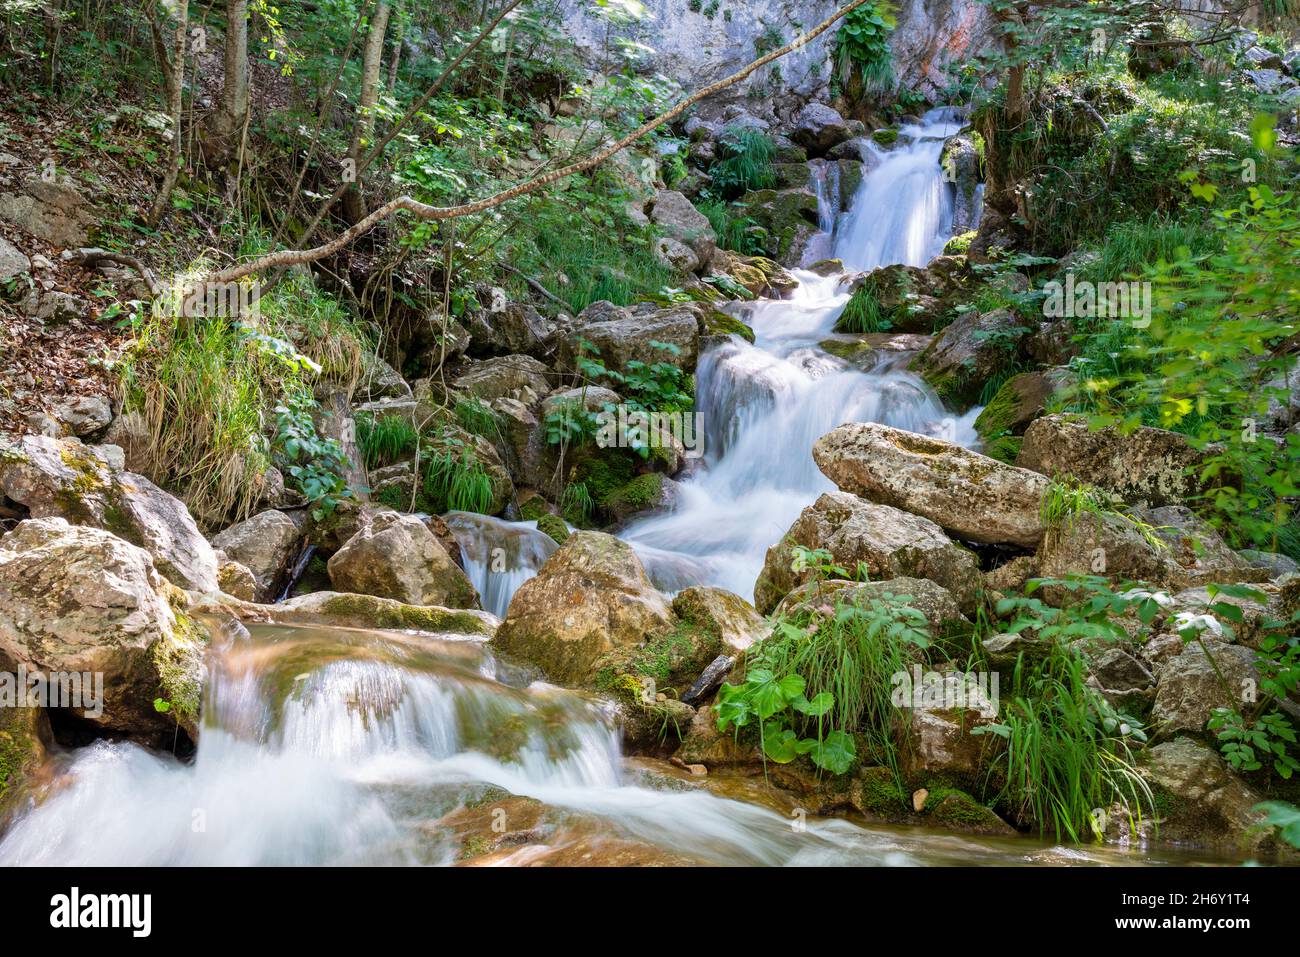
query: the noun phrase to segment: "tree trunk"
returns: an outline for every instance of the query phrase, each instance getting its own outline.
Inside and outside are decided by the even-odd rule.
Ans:
[[[170,59],[161,62],[160,66],[164,72],[164,84],[168,99],[168,112],[172,122],[173,139],[169,153],[168,167],[162,184],[148,216],[148,225],[152,228],[156,227],[166,210],[173,189],[177,180],[182,156],[182,125],[184,58],[188,26],[188,5],[184,0],[178,3],[178,16],[174,36],[174,49]]]
[[[226,32],[223,51],[224,79],[218,106],[210,124],[211,140],[209,151],[210,157],[219,161],[228,160],[238,147],[249,109],[247,0],[226,0]]]
[[[390,9],[389,0],[378,0],[373,19],[370,24],[364,51],[362,77],[357,116],[352,141],[347,157],[349,161],[348,168],[355,174],[358,170],[363,144],[372,140],[375,123],[374,110],[378,97],[382,56]],[[344,214],[348,223],[356,223],[367,215],[365,202],[359,186],[359,176],[343,196]]]

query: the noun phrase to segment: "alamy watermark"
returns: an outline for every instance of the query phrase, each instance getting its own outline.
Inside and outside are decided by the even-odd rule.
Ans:
[[[1146,328],[1151,323],[1152,287],[1150,282],[1140,281],[1106,282],[1096,283],[1086,280],[1076,280],[1073,272],[1067,271],[1064,283],[1054,279],[1044,285],[1043,315],[1048,318],[1107,318],[1130,319],[1134,328]]]
[[[995,718],[999,705],[999,672],[947,672],[923,671],[918,663],[910,671],[895,672],[891,677],[891,704],[900,709],[935,710],[976,710],[985,718]]]
[[[686,458],[697,458],[703,454],[703,425],[698,412],[647,411],[618,404],[595,414],[597,429],[595,439],[600,448],[659,449],[680,449]]]
[[[17,672],[0,672],[0,708],[31,707],[80,709],[86,718],[97,719],[104,713],[103,672],[47,672],[29,669],[20,663]]]

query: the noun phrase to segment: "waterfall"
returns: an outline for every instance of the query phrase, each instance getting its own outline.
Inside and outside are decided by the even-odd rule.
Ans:
[[[697,370],[697,401],[704,425],[706,470],[684,485],[674,511],[641,519],[620,535],[637,549],[657,587],[673,592],[689,584],[714,584],[750,598],[767,549],[782,537],[804,508],[833,485],[818,471],[810,453],[815,440],[844,422],[871,421],[921,433],[942,434],[967,447],[975,443],[974,410],[959,418],[950,415],[926,382],[887,361],[860,372],[818,346],[829,335],[849,296],[840,276],[823,277],[796,269],[800,285],[789,300],[763,300],[737,308],[756,333],[753,346],[735,338],[703,355]],[[879,152],[879,164],[864,178],[835,242],[835,255],[854,271],[896,263],[923,265],[940,252],[951,231],[952,201],[938,161],[944,140],[959,131],[961,123],[950,110],[935,110],[916,125],[904,126],[892,151],[868,143],[862,148]]]
[[[541,565],[558,547],[554,540],[536,528],[536,522],[511,522],[470,512],[451,512],[444,517],[460,547],[466,573],[479,595],[483,609],[501,618],[505,618],[511,597],[521,584],[533,576]]]

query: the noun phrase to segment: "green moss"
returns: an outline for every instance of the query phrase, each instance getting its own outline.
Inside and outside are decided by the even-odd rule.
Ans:
[[[520,518],[525,521],[539,521],[545,516],[550,515],[546,502],[539,494],[526,500],[520,507]]]
[[[981,804],[965,792],[954,788],[940,788],[929,793],[922,811],[938,823],[954,829],[983,831],[992,830],[999,831],[1007,829],[1003,821],[989,808]]]
[[[1019,453],[1024,441],[1023,436],[1003,435],[986,441],[982,454],[1008,464],[1013,464]]]
[[[569,531],[565,522],[561,517],[550,514],[544,514],[537,521],[538,530],[546,534],[558,544],[563,544],[569,536]]]
[[[963,255],[967,253],[972,242],[978,233],[973,230],[952,237],[946,242],[942,251],[944,255]]]
[[[410,630],[432,633],[479,635],[486,633],[482,619],[470,612],[442,608],[434,606],[417,606],[367,595],[339,593],[332,595],[321,604],[321,612],[342,627],[365,627],[381,629]]]
[[[598,503],[602,503],[612,494],[630,481],[635,476],[636,465],[624,451],[619,449],[609,449],[584,460],[577,467],[574,481],[585,484],[593,500]]]
[[[717,309],[710,309],[704,320],[705,333],[711,335],[737,335],[752,344],[755,340],[755,334],[749,326],[735,318]]]
[[[872,132],[872,139],[878,144],[884,146],[891,146],[896,142],[899,134],[896,128],[881,128]]]
[[[647,473],[631,480],[614,492],[599,501],[611,510],[631,512],[645,508],[657,502],[661,498],[663,487],[663,476],[658,473]]]
[[[207,631],[182,609],[184,598],[174,594],[172,600],[175,623],[172,633],[156,641],[150,651],[159,679],[159,696],[171,704],[173,713],[182,721],[195,721],[199,715],[202,697],[202,666],[205,648],[209,638]]]
[[[635,700],[640,700],[643,678],[651,679],[657,691],[683,691],[720,652],[720,641],[715,631],[683,620],[670,632],[649,638],[638,647],[620,650],[608,655],[597,670],[594,685],[600,690],[617,693],[632,689]]]
[[[856,341],[852,340],[828,338],[819,342],[819,347],[824,351],[839,358],[847,360],[855,360],[870,354],[875,348],[868,343],[860,340]]]
[[[863,811],[884,816],[894,816],[907,809],[907,796],[898,782],[892,770],[887,767],[877,766],[864,768],[859,773],[860,805]]]

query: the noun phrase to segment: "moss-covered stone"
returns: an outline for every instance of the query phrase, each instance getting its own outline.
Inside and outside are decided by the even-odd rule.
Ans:
[[[717,308],[706,310],[704,321],[705,335],[735,335],[739,336],[752,344],[755,340],[755,334],[749,326]]]
[[[992,810],[981,804],[965,792],[954,788],[937,788],[929,793],[922,811],[931,821],[948,829],[974,834],[1012,834],[1014,830]]]
[[[888,147],[894,145],[898,138],[899,134],[897,128],[887,127],[873,131],[871,135],[874,142],[882,146]]]
[[[545,513],[537,519],[537,529],[547,535],[558,544],[563,544],[569,535],[568,526],[562,518],[556,515]]]
[[[44,759],[46,754],[45,741],[49,738],[47,719],[40,708],[4,707],[0,709],[0,828],[23,792],[26,779]]]

